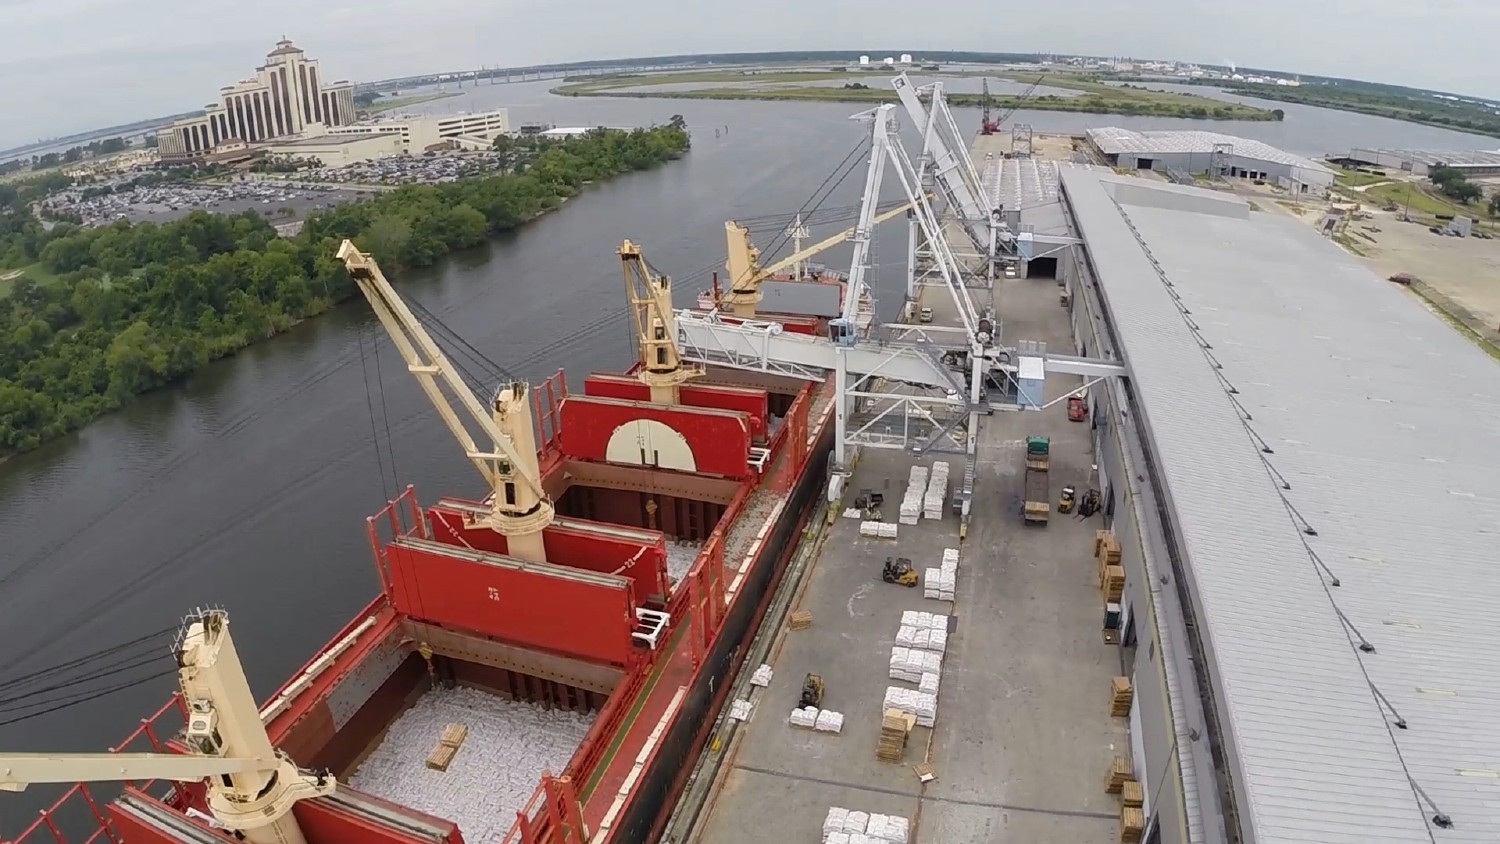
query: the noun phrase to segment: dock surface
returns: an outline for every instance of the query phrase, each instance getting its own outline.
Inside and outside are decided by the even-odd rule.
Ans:
[[[1101,521],[1054,513],[1046,527],[1025,527],[1021,518],[1025,437],[1040,434],[1051,437],[1051,499],[1066,483],[1087,490],[1092,463],[1089,425],[1067,421],[1065,401],[1043,411],[997,412],[981,421],[972,519],[966,539],[960,544],[958,520],[946,506],[943,518],[900,526],[896,541],[860,537],[857,520],[838,518],[828,531],[795,607],[812,613],[811,627],[785,633],[773,658],[774,680],[755,695],[755,711],[733,740],[713,752],[726,754],[717,785],[688,840],[718,844],[759,844],[771,837],[817,842],[829,807],[908,817],[917,844],[1080,844],[1118,841],[1119,803],[1102,789],[1111,758],[1129,754],[1125,720],[1109,716],[1110,679],[1121,672],[1119,648],[1102,640],[1103,608],[1093,556],[1093,536]],[[943,665],[935,728],[915,727],[902,763],[880,762],[875,755],[885,688],[916,686],[888,678],[889,659],[904,609],[956,616]],[[1073,349],[1067,318],[1052,279],[1012,279],[995,282],[1007,341],[1042,340],[1054,349]],[[914,459],[898,451],[865,449],[847,486],[845,508],[862,489],[883,491],[885,520],[894,522]],[[881,568],[886,556],[910,557],[919,572],[938,565],[945,547],[962,549],[956,603],[925,599],[922,589],[882,583]],[[843,733],[834,735],[789,726],[786,721],[808,672],[822,674],[826,684],[824,708],[845,713]],[[956,312],[945,289],[928,287],[923,298],[938,324],[956,324]],[[1048,377],[1048,401],[1081,387],[1081,378]],[[949,461],[955,479],[962,477],[963,456],[932,453],[916,462]],[[937,779],[922,785],[912,767],[924,761],[932,765]]]

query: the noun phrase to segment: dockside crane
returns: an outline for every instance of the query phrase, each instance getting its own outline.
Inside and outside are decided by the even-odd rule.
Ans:
[[[987,136],[993,135],[998,131],[999,121],[991,120],[992,99],[987,77],[982,80],[982,121],[980,134]]]
[[[840,232],[766,266],[760,265],[760,251],[752,242],[750,231],[736,222],[728,220],[725,224],[727,247],[726,273],[730,282],[729,291],[724,295],[721,307],[727,306],[728,313],[737,317],[750,318],[755,316],[757,307],[763,297],[762,284],[782,271],[799,266],[809,258],[855,238],[857,226]],[[912,211],[913,205],[908,202],[877,215],[873,222],[877,224]]]
[[[487,501],[493,509],[484,524],[507,537],[508,556],[540,563],[546,561],[543,530],[554,521],[554,505],[542,486],[529,384],[516,379],[497,391],[487,410],[386,278],[373,257],[358,250],[350,240],[344,240],[337,255],[391,337],[407,365],[465,453],[491,487]],[[460,413],[476,425],[489,448],[481,448]]]
[[[676,341],[677,333],[676,313],[673,307],[670,278],[654,272],[645,260],[638,245],[626,239],[619,250],[626,289],[630,302],[635,336],[639,347],[641,366],[637,377],[651,389],[651,402],[674,405],[680,403],[680,386],[687,381],[704,374],[704,367],[683,363]]]
[[[162,753],[0,754],[0,791],[21,791],[31,784],[127,781],[161,779],[179,782],[206,781],[212,822],[253,844],[307,844],[291,808],[299,801],[332,793],[337,785],[331,774],[304,771],[272,746],[229,633],[228,615],[221,610],[203,610],[186,619],[176,644],[181,692],[189,711],[182,739],[192,752],[183,754]]]

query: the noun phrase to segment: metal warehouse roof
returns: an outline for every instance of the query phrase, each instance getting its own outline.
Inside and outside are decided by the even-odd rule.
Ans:
[[[1431,164],[1440,162],[1453,166],[1500,166],[1500,151],[1470,150],[1465,151],[1445,150],[1430,150],[1374,149],[1370,151]]]
[[[1500,581],[1500,367],[1402,289],[1381,280],[1307,226],[1277,212],[1246,212],[1242,202],[1209,192],[1065,167],[1064,189],[1098,273],[1176,516],[1225,740],[1243,822],[1257,843],[1500,842],[1500,656],[1492,631]],[[1429,826],[1439,811],[1452,818],[1451,830]]]
[[[1060,183],[1058,161],[1032,158],[1006,159],[996,156],[980,162],[982,185],[992,206],[1020,210],[1023,224],[1039,234],[1067,235],[1068,231],[1065,215],[1059,204]]]
[[[1211,154],[1218,143],[1231,145],[1234,156],[1299,168],[1331,173],[1331,169],[1325,165],[1308,158],[1285,151],[1260,141],[1206,131],[1188,130],[1150,131],[1144,132],[1114,127],[1088,129],[1088,137],[1100,150],[1109,155],[1128,154],[1148,156],[1154,154]]]

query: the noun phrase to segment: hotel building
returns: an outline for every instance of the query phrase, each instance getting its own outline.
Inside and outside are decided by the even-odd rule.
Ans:
[[[177,121],[158,135],[158,150],[163,160],[199,158],[208,155],[220,144],[233,139],[253,144],[303,135],[322,135],[328,128],[352,124],[355,118],[354,87],[347,81],[324,83],[316,60],[308,60],[301,49],[283,38],[269,54],[255,76],[221,89],[219,102],[206,107],[202,116]]]

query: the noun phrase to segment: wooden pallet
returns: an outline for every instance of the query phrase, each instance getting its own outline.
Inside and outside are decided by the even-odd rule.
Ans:
[[[1142,784],[1134,779],[1124,781],[1121,791],[1122,804],[1126,807],[1139,808],[1143,806],[1144,800],[1144,793]]]
[[[1132,685],[1129,677],[1117,676],[1112,680],[1110,709],[1112,717],[1128,717],[1131,708],[1132,698]]]
[[[1105,781],[1105,792],[1111,794],[1118,794],[1122,792],[1123,784],[1133,778],[1133,768],[1130,760],[1122,756],[1115,756],[1106,774]]]
[[[1145,821],[1143,810],[1137,807],[1122,807],[1120,824],[1122,844],[1139,844],[1143,836]]]
[[[426,767],[441,772],[446,772],[451,764],[459,748],[449,745],[440,744],[426,760]]]
[[[1101,587],[1105,603],[1119,603],[1122,597],[1125,577],[1123,567],[1116,565],[1106,566],[1101,582]]]
[[[466,725],[458,723],[453,723],[446,726],[440,738],[440,745],[456,748],[460,748],[468,735],[469,729]]]
[[[805,609],[795,611],[790,614],[788,622],[789,629],[794,630],[806,629],[812,625],[812,615],[810,611]]]
[[[899,762],[903,756],[909,734],[915,723],[915,716],[893,708],[884,710],[876,753],[877,758],[884,761]]]

